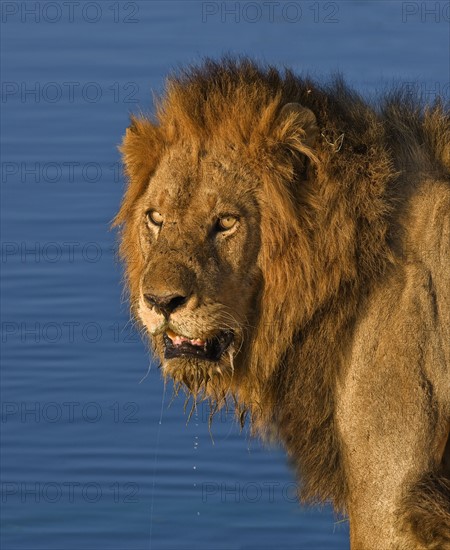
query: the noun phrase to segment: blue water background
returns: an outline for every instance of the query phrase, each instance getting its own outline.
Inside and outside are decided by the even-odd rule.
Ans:
[[[122,299],[121,270],[115,258],[115,233],[108,230],[124,189],[117,148],[131,112],[151,109],[152,92],[161,92],[165,75],[178,66],[226,52],[244,54],[322,78],[339,69],[357,90],[369,95],[400,79],[432,100],[436,91],[449,96],[449,40],[448,3],[383,1],[259,3],[247,2],[78,2],[72,4],[48,2],[3,2],[1,29],[1,244],[1,403],[1,550],[105,549],[156,550],[308,549],[343,550],[349,548],[347,523],[334,515],[331,507],[303,508],[292,499],[293,475],[281,450],[264,448],[224,414],[217,417],[209,435],[207,408],[199,408],[187,426],[182,397],[171,402],[171,387],[165,388],[144,344],[130,323],[127,305]]]

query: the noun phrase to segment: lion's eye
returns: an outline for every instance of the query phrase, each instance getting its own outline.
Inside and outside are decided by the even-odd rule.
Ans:
[[[235,216],[227,215],[218,219],[217,224],[217,230],[220,231],[227,231],[233,228],[236,224],[238,220]]]
[[[150,210],[146,212],[147,220],[154,225],[159,226],[163,225],[163,216],[158,211],[154,210]]]

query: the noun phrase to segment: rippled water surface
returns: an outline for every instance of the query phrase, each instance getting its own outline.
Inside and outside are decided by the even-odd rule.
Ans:
[[[423,13],[423,3],[407,2],[239,2],[2,2],[1,35],[2,122],[1,127],[1,229],[2,253],[1,442],[2,514],[1,549],[106,549],[155,550],[308,549],[347,550],[349,528],[329,508],[302,508],[292,499],[293,476],[280,449],[267,449],[238,429],[225,414],[217,418],[209,435],[206,409],[199,408],[187,426],[181,397],[171,403],[172,387],[165,388],[142,342],[129,323],[127,304],[122,301],[120,268],[115,259],[115,235],[108,228],[124,191],[117,148],[131,112],[150,108],[152,91],[161,91],[165,74],[178,65],[227,52],[243,53],[319,77],[340,69],[357,89],[368,94],[399,78],[431,95],[440,88],[448,96],[448,9],[433,15]]]

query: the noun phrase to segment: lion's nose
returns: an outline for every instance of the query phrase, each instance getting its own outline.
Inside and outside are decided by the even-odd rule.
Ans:
[[[184,304],[187,300],[187,297],[176,293],[169,294],[162,295],[148,294],[143,294],[146,301],[150,306],[155,308],[167,317],[177,308]]]

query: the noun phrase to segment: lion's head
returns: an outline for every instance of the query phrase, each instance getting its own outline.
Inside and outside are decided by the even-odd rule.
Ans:
[[[273,69],[261,69],[247,61],[210,62],[169,79],[164,98],[158,102],[155,118],[133,118],[121,148],[129,184],[116,224],[123,225],[121,251],[127,267],[127,279],[133,311],[147,331],[165,375],[185,384],[190,390],[222,400],[229,390],[241,402],[258,407],[267,380],[288,350],[301,327],[328,298],[356,279],[354,242],[357,222],[345,209],[345,203],[333,212],[325,208],[342,189],[324,172],[331,153],[330,140],[339,136],[339,129],[328,123],[326,140],[321,139],[319,126],[324,94],[307,81],[300,81],[288,72],[282,76]],[[339,240],[330,247],[329,235],[335,233]]]
[[[261,306],[269,316],[281,311],[290,291],[286,273],[294,259],[288,245],[297,233],[296,189],[289,186],[295,170],[301,171],[304,178],[308,177],[307,158],[314,159],[313,145],[318,133],[314,113],[300,104],[284,100],[280,80],[272,82],[259,78],[256,69],[248,65],[234,71],[210,64],[209,69],[222,79],[222,83],[196,73],[169,81],[166,98],[158,105],[156,120],[134,118],[121,147],[130,184],[116,222],[124,225],[122,244],[134,312],[149,334],[165,375],[185,383],[191,390],[207,389],[209,381],[213,392],[225,390],[244,376],[265,319]],[[266,360],[290,336],[277,333],[276,327],[265,326],[263,330],[272,332],[272,338],[266,342]],[[299,296],[298,308],[306,307]]]

